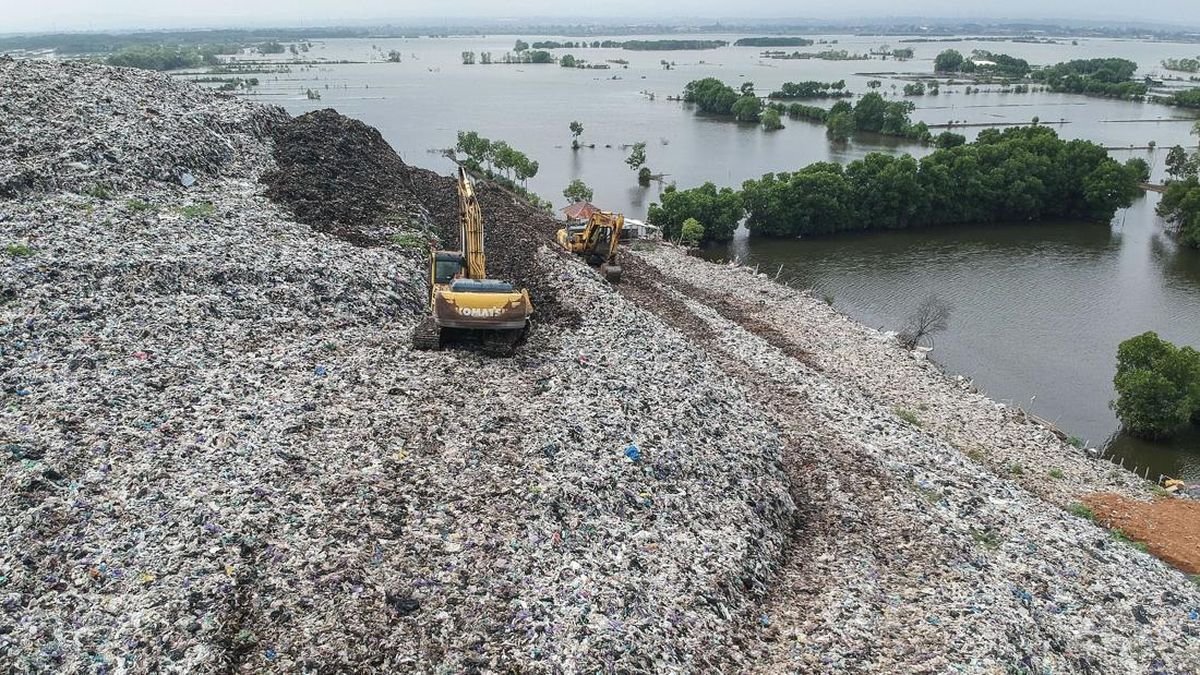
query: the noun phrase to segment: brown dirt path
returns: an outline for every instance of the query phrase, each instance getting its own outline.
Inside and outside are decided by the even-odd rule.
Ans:
[[[1114,530],[1118,530],[1130,539],[1143,543],[1153,555],[1190,574],[1200,574],[1200,502],[1180,499],[1158,499],[1151,501],[1137,501],[1112,493],[1095,493],[1083,497],[1082,502],[1094,511],[1098,522]]]

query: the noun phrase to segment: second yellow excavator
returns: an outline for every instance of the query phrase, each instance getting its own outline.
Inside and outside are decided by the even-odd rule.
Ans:
[[[623,271],[617,260],[618,243],[624,226],[624,215],[603,211],[595,211],[590,217],[587,223],[582,225],[570,225],[557,231],[557,240],[566,250],[582,256],[593,266],[598,266],[601,274],[608,281],[614,283],[619,282]]]
[[[458,173],[458,186],[461,251],[431,250],[430,267],[430,316],[415,327],[412,336],[413,348],[421,350],[437,350],[452,333],[479,339],[488,353],[509,355],[526,334],[533,310],[528,291],[515,289],[511,283],[487,278],[483,220],[473,185],[465,169],[460,167]]]

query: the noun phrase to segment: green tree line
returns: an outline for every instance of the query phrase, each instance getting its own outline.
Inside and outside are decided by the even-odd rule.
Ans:
[[[240,53],[241,47],[235,44],[219,44],[201,45],[197,47],[161,44],[133,45],[122,48],[106,58],[106,64],[114,66],[136,68],[148,70],[165,71],[198,67],[202,65],[215,65],[220,63],[219,55]]]
[[[786,82],[781,85],[780,89],[769,94],[767,98],[780,100],[830,98],[851,97],[852,93],[846,89],[845,79],[834,82],[806,81],[797,83],[793,82]]]
[[[1194,248],[1200,248],[1200,152],[1189,155],[1182,146],[1175,146],[1169,150],[1166,160],[1167,178],[1165,192],[1157,208],[1157,212],[1178,231],[1180,242]],[[1195,125],[1195,132],[1200,136],[1200,121]]]
[[[1183,58],[1181,59],[1166,59],[1162,61],[1162,65],[1165,69],[1183,72],[1193,73],[1200,72],[1200,58]]]
[[[775,36],[771,37],[753,37],[741,38],[733,42],[734,46],[761,47],[811,46],[815,44],[813,40],[800,37]]]
[[[665,235],[676,238],[683,221],[693,217],[705,227],[705,240],[727,241],[743,216],[752,234],[785,238],[854,230],[897,229],[925,225],[1068,219],[1107,220],[1136,196],[1140,167],[1122,165],[1109,157],[1103,147],[1084,140],[1063,141],[1048,127],[1033,126],[981,131],[977,141],[939,149],[922,159],[874,153],[846,165],[820,161],[794,172],[772,173],[744,182],[740,192],[707,184],[690,190],[667,189],[649,211],[649,222],[662,227]]]
[[[538,162],[530,159],[527,155],[513,148],[503,141],[493,141],[473,131],[458,131],[455,150],[466,155],[465,165],[474,170],[494,179],[498,174],[511,182],[513,178],[523,183],[537,174],[539,167]]]
[[[1032,79],[1046,83],[1052,91],[1129,100],[1135,100],[1144,97],[1147,92],[1147,85],[1143,82],[1138,82],[1131,79],[1137,69],[1137,64],[1130,60],[1118,58],[1098,58],[1094,59],[1073,60],[1033,71],[1031,75]]]

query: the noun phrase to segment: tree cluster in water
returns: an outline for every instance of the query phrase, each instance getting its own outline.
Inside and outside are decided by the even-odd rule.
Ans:
[[[1165,193],[1157,208],[1157,213],[1170,223],[1178,230],[1181,243],[1194,248],[1200,248],[1200,152],[1188,154],[1182,146],[1174,146],[1168,153],[1166,160],[1167,180]],[[1195,132],[1200,136],[1200,122],[1196,122]]]
[[[787,237],[857,230],[908,228],[921,225],[981,223],[1051,219],[1108,220],[1118,208],[1131,204],[1144,167],[1115,162],[1100,145],[1084,140],[1063,141],[1048,127],[1033,126],[981,132],[976,142],[942,148],[921,159],[876,153],[845,165],[821,161],[791,173],[769,173],[758,179],[745,181],[740,192],[707,184],[690,190],[667,189],[649,211],[649,220],[675,238],[684,220],[693,216],[704,226],[706,240],[727,241],[743,216],[752,234]]]
[[[1118,58],[1099,58],[1095,59],[1071,60],[1031,72],[1032,79],[1046,83],[1052,91],[1130,100],[1140,99],[1146,95],[1148,87],[1144,82],[1133,81],[1132,78],[1137,69],[1137,64],[1130,60]]]
[[[1125,429],[1135,435],[1150,438],[1166,438],[1190,422],[1200,424],[1200,353],[1190,347],[1179,347],[1158,337],[1153,331],[1122,341],[1118,349],[1118,368],[1113,382],[1118,395],[1112,406]]]

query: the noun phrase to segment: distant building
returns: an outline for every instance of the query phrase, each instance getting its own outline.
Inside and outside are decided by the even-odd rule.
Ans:
[[[602,210],[589,202],[576,202],[562,209],[563,214],[567,220],[580,221],[587,221],[595,213]]]

